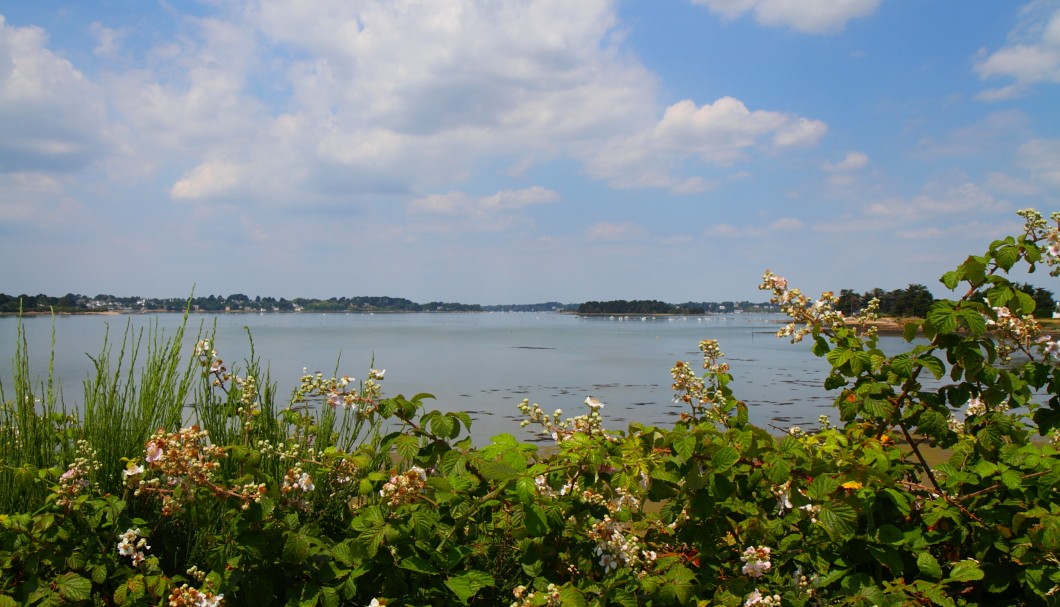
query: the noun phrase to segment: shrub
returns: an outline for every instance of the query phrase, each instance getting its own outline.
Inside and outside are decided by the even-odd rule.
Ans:
[[[997,241],[941,278],[960,297],[933,302],[924,319],[905,325],[909,351],[888,357],[879,348],[872,303],[854,319],[839,314],[831,292],[812,300],[769,271],[761,284],[791,319],[779,334],[808,345],[832,367],[823,387],[833,392],[840,421],[807,432],[795,427],[778,437],[748,422],[747,407],[730,389],[731,376],[717,341],[702,341],[703,372],[680,360],[671,371],[675,396],[688,407],[671,429],[631,424],[624,432],[604,427],[604,404],[589,397],[584,414],[570,418],[523,401],[524,421],[555,440],[546,450],[501,434],[477,449],[467,437],[469,415],[425,410],[431,395],[382,397],[383,371],[370,370],[365,381],[307,374],[286,408],[276,407],[274,388],[252,355],[244,370],[226,368],[209,339],[199,340],[188,368],[197,370],[193,426],[164,415],[156,429],[130,424],[120,474],[104,458],[98,422],[35,409],[28,385],[2,413],[4,486],[26,488],[0,515],[0,604],[233,605],[941,605],[1056,605],[1060,600],[1059,344],[1033,320],[1034,301],[1006,277],[1018,264],[1060,275],[1060,233],[1034,211],[1023,211],[1024,233]],[[172,348],[154,349],[144,382],[183,394]],[[40,464],[41,453],[62,458],[58,468]],[[149,406],[142,398],[130,406],[133,415]],[[929,456],[928,448],[943,449],[941,462]]]

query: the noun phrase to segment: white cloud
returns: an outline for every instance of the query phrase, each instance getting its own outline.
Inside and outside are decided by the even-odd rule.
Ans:
[[[1022,23],[1010,35],[1010,44],[992,53],[983,49],[974,68],[982,79],[997,78],[1013,79],[1014,83],[981,92],[979,98],[990,101],[1009,99],[1021,96],[1033,85],[1044,83],[1060,83],[1060,10],[1055,3],[1032,2],[1021,9],[1023,17]]]
[[[1030,172],[1034,180],[1050,188],[1060,188],[1060,139],[1045,140],[1041,139],[1031,141],[1019,147],[1017,154],[1018,163]]]
[[[880,219],[908,221],[955,215],[982,216],[1004,212],[1010,209],[1010,205],[995,198],[980,187],[971,182],[943,189],[933,186],[928,191],[909,200],[894,199],[872,204],[867,208],[867,215]]]
[[[698,106],[691,100],[683,100],[668,107],[660,121],[651,129],[626,137],[612,139],[589,160],[588,171],[595,177],[608,180],[615,187],[665,187],[676,193],[704,191],[717,184],[700,178],[674,178],[672,168],[692,158],[701,164],[727,167],[747,158],[753,150],[778,151],[784,148],[816,144],[827,131],[827,126],[822,122],[773,111],[749,110],[743,102],[731,97],[723,97],[710,104]]]
[[[869,158],[864,152],[848,152],[842,160],[836,163],[826,163],[821,167],[828,172],[847,172],[859,170],[867,166],[869,162]]]
[[[82,169],[107,152],[106,115],[101,91],[84,77],[68,60],[47,49],[47,38],[43,30],[35,27],[9,27],[0,14],[0,172],[21,171],[67,172]]]
[[[226,196],[242,179],[246,168],[227,162],[206,162],[195,167],[173,185],[170,191],[171,197],[178,200],[196,200]]]
[[[630,222],[599,222],[589,227],[586,231],[586,237],[589,241],[598,242],[620,242],[633,240],[637,240],[645,236],[646,230],[640,225]]]
[[[787,27],[801,32],[815,34],[841,31],[849,20],[872,15],[882,0],[692,0],[696,4],[703,5],[727,19],[735,19],[747,13],[753,13],[755,20],[763,25],[777,27]]]
[[[448,227],[438,223],[441,218],[448,218],[460,224],[453,229],[466,228],[482,231],[498,231],[526,221],[520,211],[531,206],[557,202],[561,198],[557,192],[538,186],[517,190],[504,190],[488,196],[474,197],[460,191],[452,191],[445,194],[430,195],[413,200],[406,206],[413,216],[432,216],[431,223],[412,227],[412,231],[425,232],[438,232],[449,231]]]

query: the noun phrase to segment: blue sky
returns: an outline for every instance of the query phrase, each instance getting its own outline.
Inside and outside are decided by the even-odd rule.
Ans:
[[[920,282],[943,296],[937,277],[996,238],[1018,229],[1017,208],[1060,210],[1060,2],[902,2],[895,0],[370,0],[150,2],[0,1],[0,292],[181,297],[191,293],[321,297],[377,295],[486,304],[652,298],[673,302],[765,298],[755,287],[767,267],[806,291],[893,289]],[[1035,283],[1060,292],[1042,275]]]

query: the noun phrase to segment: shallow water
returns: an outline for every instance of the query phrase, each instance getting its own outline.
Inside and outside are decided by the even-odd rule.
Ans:
[[[303,314],[235,314],[191,316],[186,341],[190,349],[200,325],[209,330],[216,322],[215,348],[230,367],[249,355],[248,328],[258,356],[266,361],[282,394],[290,394],[303,370],[365,378],[369,367],[387,368],[384,395],[430,393],[438,398],[428,406],[448,411],[470,411],[476,443],[503,431],[528,439],[534,435],[519,428],[517,404],[525,397],[550,412],[560,407],[568,416],[584,413],[583,400],[591,395],[605,402],[605,426],[624,429],[629,422],[668,426],[687,407],[673,403],[669,370],[677,359],[699,368],[703,360],[697,346],[701,339],[717,339],[734,376],[733,391],[748,404],[752,421],[770,428],[814,427],[821,414],[833,416],[832,395],[821,388],[829,365],[809,352],[809,344],[792,345],[774,335],[779,317],[754,315],[679,317],[580,318],[572,315],[523,313]],[[81,403],[82,381],[93,368],[88,356],[97,354],[109,329],[111,342],[119,340],[129,322],[136,329],[156,323],[167,337],[174,334],[182,319],[178,314],[114,316],[79,315],[55,317],[56,368],[68,408]],[[47,372],[53,320],[45,316],[23,319],[34,373],[43,376]],[[0,318],[0,353],[9,362],[14,355],[17,318]],[[884,350],[897,350],[902,343],[899,337],[883,337]],[[10,365],[4,365],[1,377],[9,393]]]

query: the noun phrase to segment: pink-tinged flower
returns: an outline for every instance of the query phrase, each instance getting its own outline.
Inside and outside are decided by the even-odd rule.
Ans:
[[[327,403],[333,408],[336,408],[342,404],[343,404],[343,398],[339,393],[335,392],[331,392],[328,397]]]
[[[742,569],[743,573],[753,578],[759,578],[771,569],[771,562],[769,561],[771,549],[763,546],[753,547],[748,547],[741,555],[741,560],[745,563]]]
[[[164,453],[162,446],[155,441],[151,441],[147,443],[145,453],[145,458],[148,463],[153,463],[163,459]]]
[[[130,463],[127,467],[123,472],[123,477],[128,478],[136,476],[143,473],[145,470],[143,466],[134,464],[130,462]]]

